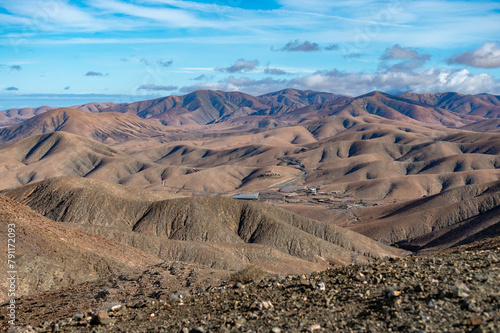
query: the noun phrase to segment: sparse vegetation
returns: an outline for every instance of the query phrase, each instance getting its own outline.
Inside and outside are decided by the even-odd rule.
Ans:
[[[248,266],[241,270],[237,272],[236,272],[230,276],[230,281],[237,283],[237,282],[244,283],[255,282],[259,280],[264,277],[267,273],[267,272],[258,267],[254,265],[248,265]]]

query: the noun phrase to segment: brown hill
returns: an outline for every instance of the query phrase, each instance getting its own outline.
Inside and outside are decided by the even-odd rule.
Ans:
[[[5,197],[0,194],[0,219],[3,231],[0,235],[3,244],[7,244],[7,226],[15,225],[15,261],[17,274],[17,296],[30,294],[52,289],[62,288],[74,284],[96,279],[123,272],[128,272],[154,264],[159,263],[159,259],[131,247],[74,229],[52,221],[24,206]],[[0,300],[7,299],[8,282],[6,277],[7,273],[5,269],[0,272],[1,279],[0,288],[1,293]],[[5,259],[7,255],[7,245],[2,251],[2,255]]]
[[[345,97],[333,94],[310,91],[303,91],[291,89],[284,90],[256,97],[239,92],[205,91],[198,91],[182,96],[171,96],[128,104],[129,103],[90,103],[71,107],[89,113],[114,112],[133,114],[145,119],[152,119],[168,125],[185,125],[218,123],[246,117],[251,114],[255,117],[282,114],[299,107],[338,99]],[[38,108],[11,109],[0,112],[0,126],[12,126],[39,114],[56,108],[45,106]],[[251,119],[252,127],[272,127],[273,121],[269,119],[258,121]],[[245,128],[250,127],[248,120]]]
[[[268,264],[264,267],[275,271],[292,271],[300,266],[300,270],[318,269],[319,265],[343,265],[355,262],[365,262],[375,258],[398,255],[398,251],[355,233],[338,227],[298,216],[289,212],[260,203],[245,202],[219,197],[185,198],[151,202],[141,199],[133,200],[133,196],[140,198],[144,196],[135,193],[127,195],[121,190],[105,190],[110,186],[114,189],[120,186],[93,181],[91,186],[80,178],[52,179],[18,188],[4,191],[5,195],[25,204],[47,217],[59,222],[68,222],[91,226],[85,230],[98,232],[109,237],[117,237],[143,249],[148,246],[150,251],[159,251],[158,243],[136,242],[138,238],[130,236],[131,231],[156,239],[174,241],[168,250],[163,247],[164,254],[179,256],[181,251],[185,260],[205,264],[204,260],[211,260],[211,264],[218,267],[228,265],[228,257],[222,257],[214,263],[215,258],[209,253],[244,252],[246,261]],[[276,263],[276,258],[283,258],[286,265],[274,269],[268,263]],[[204,255],[200,255],[208,243],[213,249]],[[186,248],[193,248],[192,256],[186,257],[190,252]],[[238,260],[232,267],[242,265]],[[185,248],[181,249],[179,241],[183,242]],[[130,232],[128,236],[123,236],[123,232]],[[106,235],[103,227],[108,229]],[[100,191],[101,185],[105,189]]]
[[[347,98],[347,96],[340,95],[336,95],[331,93],[320,92],[309,90],[304,91],[288,88],[283,90],[258,96],[262,100],[266,101],[265,105],[266,104],[277,106],[280,104],[297,108],[305,107],[306,106],[316,104]],[[281,112],[274,112],[270,114],[278,114]]]
[[[281,118],[293,122],[301,122],[304,118],[309,120],[333,116],[352,116],[356,117],[370,114],[393,120],[402,121],[413,123],[416,121],[428,124],[441,125],[452,127],[462,126],[471,122],[483,119],[472,115],[464,115],[416,101],[376,91],[358,97],[341,99],[336,101],[323,103],[302,108],[295,110]]]
[[[160,141],[170,141],[172,137],[178,137],[179,135],[186,134],[185,131],[173,129],[146,121],[134,116],[117,113],[102,113],[94,114],[88,113],[72,108],[58,108],[38,115],[17,125],[0,129],[0,145],[20,140],[30,136],[60,131],[68,132],[92,139],[101,142],[112,144],[125,141],[153,138]]]
[[[70,133],[60,132],[30,137],[0,149],[2,156],[0,182],[1,189],[18,186],[56,176],[79,176],[110,181],[116,183],[189,195],[233,194],[237,191],[256,191],[288,182],[310,185],[322,184],[325,189],[372,200],[416,199],[424,195],[432,195],[456,186],[491,182],[499,179],[500,159],[500,138],[498,134],[463,132],[424,124],[411,126],[406,123],[371,115],[352,118],[335,116],[304,123],[304,127],[294,126],[262,131],[209,134],[202,140],[186,140],[163,144],[146,140],[129,140],[112,148],[97,142]],[[261,177],[269,170],[279,174],[279,179]],[[304,169],[293,163],[290,159],[300,161]]]
[[[0,154],[3,158],[0,162],[0,188],[8,188],[58,176],[78,176],[97,179],[144,188],[152,188],[163,191],[177,192],[182,190],[184,194],[205,194],[228,193],[244,186],[263,187],[270,185],[269,180],[257,177],[266,171],[268,167],[277,164],[284,151],[295,149],[293,144],[275,147],[259,145],[235,147],[228,149],[215,149],[175,144],[162,146],[158,148],[147,150],[131,147],[129,153],[124,153],[98,142],[65,132],[55,132],[47,134],[30,137],[0,148]],[[277,169],[283,176],[282,180],[295,177],[298,171],[292,167],[282,166]],[[286,143],[286,136],[281,138],[271,133],[267,138],[262,136],[263,141]],[[299,128],[295,133],[304,133],[303,140],[312,140],[305,130]],[[288,135],[289,140],[301,142],[301,137],[293,135]],[[216,139],[213,144],[220,145]]]
[[[371,114],[395,120],[408,121],[412,119],[421,122],[455,127],[464,125],[487,118],[496,118],[500,116],[500,101],[497,96],[484,94],[476,95],[463,95],[455,93],[419,94],[411,93],[395,96],[375,91],[368,94],[352,98],[335,94],[291,89],[280,91],[259,96],[253,96],[238,92],[230,92],[203,90],[180,96],[171,96],[128,104],[104,103],[91,103],[72,107],[90,113],[113,112],[125,113],[160,122],[165,125],[183,126],[193,126],[231,122],[231,127],[242,126],[246,128],[261,128],[301,122],[333,115],[346,116],[357,116]],[[12,125],[53,108],[44,107],[36,109],[13,109],[0,112],[0,126]]]
[[[446,93],[424,94],[407,93],[399,96],[409,99],[417,101],[461,114],[473,115],[488,118],[500,118],[500,100],[499,96],[491,95],[487,94],[467,95],[451,92]]]
[[[5,127],[12,126],[35,116],[36,115],[46,112],[55,108],[47,106],[42,106],[37,108],[31,108],[9,109],[4,111],[0,111],[0,127]]]
[[[133,158],[98,142],[65,132],[56,132],[47,134],[30,137],[0,148],[0,154],[3,158],[0,164],[1,171],[0,182],[2,189],[56,176],[70,176],[101,177],[116,181],[123,180],[129,176],[148,168],[152,165]]]
[[[487,120],[483,120],[461,127],[460,129],[462,130],[480,132],[496,133],[500,133],[500,119],[485,119]]]
[[[487,184],[469,185],[456,187],[435,195],[415,200],[389,205],[361,209],[358,213],[359,220],[348,227],[351,229],[360,232],[370,237],[388,242],[398,242],[402,247],[413,250],[429,249],[438,250],[461,244],[499,235],[500,217],[499,211],[500,205],[500,181]]]
[[[203,125],[218,122],[239,116],[245,116],[254,113],[271,113],[272,107],[262,103],[258,98],[239,92],[228,92],[204,90],[195,92],[181,96],[170,96],[153,100],[144,101],[128,104],[122,104],[102,110],[105,112],[116,112],[133,114],[146,119],[153,119],[158,121],[165,125],[171,125],[175,126],[199,124]]]
[[[315,134],[328,137],[315,143],[307,144],[303,149],[288,153],[287,156],[300,160],[307,172],[304,182],[311,185],[322,184],[326,191],[333,191],[345,194],[354,195],[358,198],[373,200],[404,200],[418,198],[424,195],[431,195],[458,186],[491,182],[500,179],[500,135],[450,131],[445,129],[439,130],[431,127],[417,126],[404,126],[404,123],[387,121],[376,122],[376,118],[363,116],[355,118],[333,118],[328,123],[321,120],[307,123],[308,128]],[[339,133],[330,137],[330,133]]]

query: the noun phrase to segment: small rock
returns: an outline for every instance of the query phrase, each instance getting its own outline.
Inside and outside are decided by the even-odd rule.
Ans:
[[[414,288],[415,292],[424,292],[425,290],[423,285],[421,284],[419,284]]]
[[[486,331],[482,326],[478,326],[474,328],[470,333],[485,333]]]
[[[274,308],[273,304],[269,301],[262,301],[264,302],[260,302],[258,305],[259,310],[273,310]]]
[[[85,317],[86,316],[82,313],[77,313],[72,316],[72,320],[76,321],[80,321],[84,319]]]
[[[455,297],[461,298],[465,298],[469,296],[470,291],[468,287],[464,284],[463,283],[459,283],[453,286],[453,293]]]
[[[90,323],[94,325],[106,325],[110,324],[114,322],[114,320],[110,318],[108,314],[104,311],[101,311],[96,314],[93,317]]]
[[[302,278],[302,276],[299,281],[299,284],[303,286],[310,286],[310,281],[305,278],[306,277]]]
[[[120,304],[118,304],[113,306],[109,309],[113,312],[115,312],[122,308],[122,305]]]
[[[402,293],[403,292],[396,290],[394,290],[388,293],[388,295],[389,298],[392,298],[400,296]]]
[[[204,328],[200,327],[196,327],[198,328],[194,328],[189,331],[189,333],[204,333],[206,332]]]
[[[322,282],[321,282],[316,285],[316,289],[320,291],[325,291],[326,289],[326,287],[324,283]]]
[[[314,324],[310,326],[310,328],[309,326],[307,330],[310,332],[311,332],[321,329],[321,326],[318,324]]]
[[[130,280],[129,276],[125,275],[127,274],[123,274],[119,276],[118,279],[122,281],[128,281]]]
[[[468,319],[468,324],[472,326],[478,326],[484,324],[484,322],[481,318],[477,317],[473,317]]]
[[[98,299],[103,299],[103,300],[107,298],[110,294],[111,293],[107,290],[106,290],[99,292],[95,297],[95,299],[100,300]]]
[[[281,333],[281,329],[278,327],[273,327],[271,331],[273,332],[271,333]]]

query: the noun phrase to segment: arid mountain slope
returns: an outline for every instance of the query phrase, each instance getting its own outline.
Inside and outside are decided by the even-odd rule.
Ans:
[[[53,109],[55,108],[48,106],[42,106],[37,108],[29,108],[11,109],[0,111],[0,127],[8,126],[12,126],[19,123],[38,115]]]
[[[134,114],[142,118],[158,120],[165,125],[203,125],[223,122],[249,116],[281,115],[297,108],[312,104],[335,100],[344,97],[328,93],[322,93],[311,91],[301,91],[289,89],[256,97],[240,92],[230,92],[202,90],[181,96],[170,96],[154,100],[126,104],[116,105],[103,110],[103,112],[116,112]]]
[[[330,115],[353,116],[372,114],[395,120],[409,121],[414,120],[426,123],[457,127],[488,118],[498,118],[500,114],[500,101],[498,96],[484,94],[476,95],[463,95],[455,93],[435,94],[406,94],[395,96],[375,91],[361,96],[350,98],[329,93],[287,89],[259,96],[253,96],[238,92],[230,92],[203,90],[180,96],[169,96],[156,99],[131,103],[91,103],[72,107],[90,113],[115,112],[131,114],[167,125],[177,126],[181,125],[190,127],[211,124],[229,123],[232,128],[267,128],[292,124],[325,117]],[[12,109],[0,112],[0,126],[10,126],[54,108],[43,107],[39,108]]]
[[[452,111],[456,113],[485,117],[486,118],[496,118],[500,117],[500,100],[499,96],[491,95],[487,94],[467,95],[451,92],[446,93],[424,94],[407,93],[399,96],[408,99],[418,101],[433,106]]]
[[[152,150],[130,149],[129,153],[124,153],[101,143],[66,132],[56,132],[30,137],[0,148],[0,154],[3,158],[0,162],[0,188],[8,188],[58,176],[76,176],[106,180],[111,182],[145,188],[152,188],[163,191],[204,194],[228,193],[244,186],[263,187],[270,185],[270,181],[259,177],[270,167],[280,162],[277,158],[283,155],[283,151],[299,149],[292,144],[276,147],[261,145],[245,145],[228,149],[214,149],[175,144],[167,145]],[[283,166],[276,169],[284,176],[280,181],[297,176],[301,172],[292,167]],[[270,135],[266,138],[262,137],[263,141],[277,141],[283,143],[287,138]],[[295,140],[297,136],[289,135],[289,140]],[[214,145],[220,145],[215,140]]]
[[[125,141],[154,138],[160,142],[174,140],[171,138],[177,138],[181,135],[187,136],[185,131],[178,129],[174,129],[145,121],[137,117],[129,115],[117,113],[102,113],[94,114],[88,113],[72,108],[59,108],[38,115],[17,125],[0,129],[0,145],[20,140],[30,136],[44,134],[58,131],[62,131],[75,134],[101,142],[112,144]]]
[[[131,140],[111,147],[73,134],[62,132],[33,136],[0,148],[1,162],[0,188],[8,188],[56,176],[79,176],[110,181],[115,183],[188,195],[228,195],[243,191],[256,191],[281,184],[323,185],[328,190],[372,200],[390,200],[415,199],[425,195],[431,195],[457,186],[492,182],[500,178],[500,135],[459,131],[424,124],[411,126],[406,123],[369,115],[357,117],[344,117],[334,116],[304,123],[305,125],[259,131],[250,131],[208,136],[203,139],[176,141],[164,144],[145,140]],[[270,170],[279,174],[279,178],[261,177]]]
[[[11,224],[15,225],[15,259],[17,274],[18,296],[25,295],[52,289],[66,287],[70,285],[100,278],[122,272],[129,272],[136,269],[159,263],[159,259],[131,247],[74,229],[52,221],[33,211],[27,207],[0,195],[0,219],[3,231],[0,235],[3,244],[7,244],[7,226]],[[8,282],[6,276],[6,270],[2,270],[0,274],[1,278],[0,289],[1,293],[0,300],[4,300],[7,296]],[[7,255],[7,245],[2,251],[2,255],[5,259]]]
[[[251,275],[254,281],[235,284],[232,278],[221,282],[219,272],[181,263],[163,263],[149,268],[140,275],[109,278],[17,300],[19,325],[27,329],[28,324],[34,332],[60,331],[65,332],[155,332],[161,330],[172,332],[264,331],[299,332],[309,331],[344,332],[370,331],[374,333],[427,331],[441,333],[450,331],[496,333],[500,330],[500,309],[498,305],[500,272],[497,268],[500,261],[500,236],[432,256],[409,256],[398,259],[379,260],[370,264],[337,268],[305,275],[267,276]],[[110,292],[106,299],[95,297],[104,291]],[[7,328],[7,319],[0,318],[0,325]],[[0,311],[7,311],[7,304],[1,304]],[[177,297],[180,289],[183,293],[183,298]]]
[[[460,129],[468,131],[482,132],[495,133],[500,133],[500,119],[485,119],[487,120],[483,120],[476,122],[470,124],[462,127]]]
[[[130,201],[130,195],[123,195],[123,190],[98,191],[99,186],[109,186],[102,182],[95,182],[90,186],[79,178],[53,179],[2,192],[6,195],[29,206],[47,217],[59,222],[67,222],[93,226],[109,228],[110,233],[118,231],[130,231],[163,239],[186,242],[184,246],[191,246],[195,243],[214,244],[215,249],[227,247],[246,249],[247,260],[253,257],[263,257],[252,255],[253,246],[257,246],[257,253],[261,253],[263,247],[268,248],[271,255],[276,251],[280,252],[288,261],[290,256],[312,263],[323,265],[343,265],[358,261],[362,262],[380,257],[399,255],[397,250],[380,244],[368,238],[332,225],[301,217],[281,209],[259,203],[245,202],[219,197],[186,198],[149,202],[139,199]],[[119,185],[108,185],[115,189]],[[197,257],[189,260],[196,261]]]
[[[53,133],[30,137],[0,148],[0,154],[2,158],[0,165],[1,170],[0,181],[2,188],[12,187],[31,182],[57,176],[74,176],[102,178],[117,182],[122,181],[131,176],[152,165],[119,152],[101,143],[72,134],[64,132],[55,132]]]
[[[150,100],[131,103],[91,103],[73,106],[72,108],[92,113],[109,112],[116,112],[136,115],[142,118],[158,121],[166,125],[188,125],[218,123],[252,115],[258,116],[283,114],[291,110],[313,104],[344,98],[344,96],[327,93],[289,89],[260,96],[253,96],[238,92],[228,92],[204,90],[180,96],[171,96]],[[0,111],[0,126],[11,126],[54,108],[45,106],[38,108],[28,108]]]
[[[288,88],[287,89],[258,96],[260,99],[265,101],[265,104],[272,105],[276,105],[279,103],[287,106],[291,106],[297,108],[305,107],[306,106],[316,104],[347,98],[347,96],[340,95],[336,95],[331,93],[327,93],[308,90],[305,91]]]
[[[423,195],[431,195],[456,186],[485,183],[498,180],[500,175],[500,136],[496,134],[489,134],[462,132],[434,137],[424,134],[416,127],[414,132],[404,131],[405,127],[382,125],[376,123],[368,124],[355,119],[355,123],[346,130],[332,137],[307,145],[305,149],[289,155],[301,161],[308,173],[305,179],[306,184],[320,184],[333,191],[354,194],[359,198],[375,200],[386,199],[396,200],[417,198]]]
[[[358,97],[341,99],[336,101],[323,103],[305,107],[290,112],[282,117],[281,119],[290,121],[292,123],[300,122],[304,119],[311,119],[322,118],[335,115],[338,116],[351,116],[376,115],[388,119],[415,123],[415,121],[427,124],[440,125],[453,127],[462,126],[472,122],[485,119],[481,117],[472,115],[464,115],[416,101],[376,91]]]
[[[486,237],[498,236],[500,221],[500,181],[487,184],[468,185],[456,187],[435,195],[405,202],[361,209],[357,213],[359,220],[349,225],[349,229],[357,231],[372,238],[392,243],[397,242],[403,247],[411,250],[428,249],[432,248],[436,250],[451,247],[460,243],[474,241]],[[492,231],[496,228],[496,234]]]

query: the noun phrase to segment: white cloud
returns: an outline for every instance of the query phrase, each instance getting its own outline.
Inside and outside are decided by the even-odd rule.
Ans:
[[[337,70],[327,71],[321,71],[291,79],[275,79],[270,77],[259,79],[252,79],[245,77],[238,77],[230,76],[216,82],[206,82],[184,87],[179,90],[184,93],[202,89],[209,89],[229,91],[242,91],[250,94],[257,95],[286,88],[307,89],[356,96],[375,90],[396,94],[407,92],[424,93],[429,93],[453,91],[468,94],[487,93],[500,94],[500,82],[490,75],[486,74],[473,74],[465,69],[452,71],[433,68],[428,70],[408,71],[387,71],[370,74],[357,72],[342,72]]]
[[[420,54],[416,49],[406,47],[402,47],[398,44],[386,49],[384,53],[380,58],[381,62],[380,67],[388,69],[390,71],[401,71],[412,70],[420,67],[427,61],[432,57],[427,54]],[[403,60],[391,65],[390,62],[395,61]]]
[[[259,65],[259,61],[257,60],[248,61],[242,58],[240,58],[232,65],[228,67],[222,68],[217,68],[216,70],[220,72],[227,72],[231,73],[244,72],[248,72],[253,70]]]
[[[500,68],[500,44],[497,40],[493,42],[487,42],[478,48],[474,50],[468,50],[453,56],[448,60],[448,64],[460,64],[467,65],[472,67],[485,68]]]
[[[198,19],[193,15],[186,11],[172,8],[164,8],[140,6],[112,0],[92,0],[91,3],[96,8],[107,11],[112,14],[123,14],[134,17],[138,17],[152,20],[160,22],[170,26],[181,27],[216,27],[215,22]]]
[[[358,95],[375,90],[379,90],[391,93],[401,93],[405,92],[426,93],[453,91],[467,94],[486,93],[500,93],[500,83],[493,76],[486,74],[473,74],[465,69],[453,71],[433,68],[429,70],[409,71],[388,71],[371,74],[357,73],[346,73],[337,71],[321,72],[306,76],[294,79],[291,83],[298,88],[330,91],[350,95]]]
[[[138,87],[137,90],[159,91],[172,91],[177,89],[177,87],[175,86],[167,86],[152,84],[145,84]]]
[[[62,0],[50,0],[46,1],[28,0],[20,1],[0,0],[0,6],[3,7],[11,13],[10,20],[16,20],[25,25],[28,32],[42,30],[57,30],[58,26],[77,28],[94,31],[104,29],[108,25],[103,21],[99,20],[90,14],[75,6],[73,6]]]

